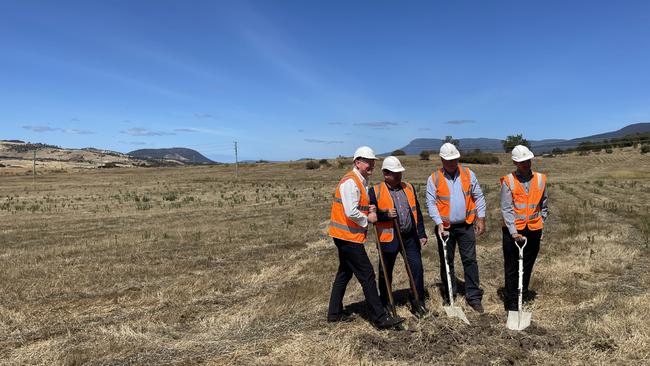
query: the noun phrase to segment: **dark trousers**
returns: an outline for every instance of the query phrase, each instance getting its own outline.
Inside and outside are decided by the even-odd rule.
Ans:
[[[505,285],[504,298],[506,309],[511,310],[517,310],[518,306],[518,264],[519,254],[518,249],[507,228],[503,226],[502,230],[503,240],[504,269]],[[527,238],[527,243],[523,255],[523,265],[524,269],[523,278],[523,293],[526,297],[534,264],[540,249],[540,241],[543,230],[538,230],[532,231],[527,228],[522,230],[517,232]]]
[[[421,247],[416,233],[412,232],[407,234],[402,234],[402,238],[404,242],[405,250],[415,283],[415,286],[421,301],[424,301],[424,291],[423,268],[421,254]],[[387,272],[388,280],[392,285],[393,271],[397,256],[400,252],[398,248],[398,251],[388,251],[382,250],[383,256]],[[381,302],[385,306],[389,303],[387,287],[382,267],[380,261],[379,266],[379,290]],[[414,296],[411,292],[410,299],[414,303]]]
[[[377,321],[386,314],[381,304],[376,285],[376,281],[373,267],[367,255],[363,244],[346,241],[334,238],[334,242],[338,250],[339,262],[339,266],[333,283],[329,305],[328,313],[328,317],[334,317],[341,314],[343,310],[343,306],[342,302],[346,289],[348,283],[354,274],[362,287],[365,298],[370,311],[370,315],[373,321]]]
[[[454,224],[448,229],[450,236],[447,242],[447,251],[453,294],[456,295],[456,280],[454,266],[455,249],[457,244],[458,246],[464,270],[465,290],[466,301],[471,304],[476,303],[480,303],[482,299],[483,291],[480,287],[479,272],[476,256],[476,242],[473,224]],[[447,281],[442,242],[437,234],[438,247],[440,264],[440,272],[442,280],[444,292],[443,298],[447,299],[449,293]]]

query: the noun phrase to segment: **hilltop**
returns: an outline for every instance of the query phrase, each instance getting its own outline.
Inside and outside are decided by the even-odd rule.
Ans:
[[[67,148],[43,143],[34,143],[17,140],[0,140],[0,167],[6,172],[22,172],[32,169],[35,159],[36,171],[62,171],[76,169],[151,167],[158,166],[176,166],[197,163],[213,163],[195,150],[178,148],[170,149],[157,149],[161,151],[173,151],[177,152],[159,155],[155,154],[156,150],[139,150],[127,154],[119,152],[90,147],[78,149]],[[151,151],[155,153],[138,153],[138,151]]]
[[[161,159],[178,161],[187,164],[213,164],[214,162],[195,150],[187,148],[176,147],[172,148],[148,149],[141,149],[129,152],[128,155],[139,158],[160,160]]]

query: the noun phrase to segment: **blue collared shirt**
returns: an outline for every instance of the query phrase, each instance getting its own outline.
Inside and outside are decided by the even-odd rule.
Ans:
[[[448,185],[450,193],[450,221],[452,224],[465,222],[466,214],[466,207],[459,170],[457,170],[455,176],[451,176],[443,169],[445,179]],[[443,223],[436,204],[437,197],[436,192],[436,187],[430,175],[427,182],[426,201],[429,214],[437,226]],[[479,183],[473,171],[470,170],[470,191],[476,205],[478,218],[484,218],[486,211],[486,203]]]

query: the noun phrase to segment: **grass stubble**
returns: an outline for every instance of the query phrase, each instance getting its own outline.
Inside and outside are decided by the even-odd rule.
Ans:
[[[237,180],[228,166],[70,172],[38,176],[34,185],[26,175],[0,175],[0,365],[236,364],[247,365],[290,364],[603,364],[641,364],[650,362],[649,246],[650,158],[632,150],[613,153],[536,159],[534,168],[548,174],[551,214],[531,285],[538,295],[529,308],[533,313],[533,325],[522,333],[505,329],[505,312],[497,291],[504,285],[498,196],[498,178],[513,168],[502,155],[503,165],[469,166],[477,173],[488,202],[488,232],[478,240],[478,259],[487,314],[480,317],[463,304],[472,326],[444,317],[439,293],[438,262],[434,244],[423,249],[428,307],[439,313],[423,320],[414,319],[405,303],[406,276],[400,259],[396,267],[395,289],[398,293],[398,313],[408,319],[409,332],[377,331],[364,318],[363,294],[354,278],[348,287],[345,303],[360,314],[353,323],[330,324],[325,321],[330,288],[338,263],[335,249],[326,233],[333,188],[345,169],[336,164],[316,170],[306,170],[303,162],[243,165]],[[438,161],[419,161],[415,156],[402,159],[407,169],[405,179],[416,184],[423,209],[426,179]],[[365,247],[376,266],[376,251],[372,242]],[[458,278],[462,278],[462,266],[457,255]],[[429,219],[425,222],[431,234],[433,226]],[[378,170],[371,181],[380,180]]]

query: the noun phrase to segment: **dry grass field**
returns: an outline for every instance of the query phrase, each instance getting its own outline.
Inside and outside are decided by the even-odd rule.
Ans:
[[[366,319],[360,285],[352,279],[344,303],[360,315],[352,323],[332,324],[325,322],[330,288],[338,263],[335,249],[325,230],[335,184],[348,166],[306,170],[304,162],[243,165],[237,181],[231,166],[99,170],[39,175],[35,183],[26,175],[0,175],[0,365],[29,365],[234,364],[238,365],[369,364],[575,365],[650,364],[650,211],[650,157],[631,149],[613,153],[535,159],[534,168],[549,175],[550,217],[531,286],[538,296],[532,304],[533,324],[523,333],[505,329],[506,314],[498,294],[504,280],[498,200],[498,178],[513,168],[505,155],[500,155],[502,165],[470,166],[477,174],[488,201],[488,232],[478,240],[478,256],[486,313],[480,317],[463,303],[472,325],[445,318],[438,290],[438,262],[434,244],[424,248],[425,282],[429,295],[427,306],[439,314],[420,320],[412,317],[403,299],[408,285],[401,261],[395,266],[400,315],[407,317],[409,331],[376,331]],[[426,178],[440,162],[407,157],[405,179],[416,184],[423,203]],[[378,262],[374,244],[365,245],[373,263]],[[431,232],[434,224],[427,219],[427,230]],[[381,179],[378,170],[371,181]]]

